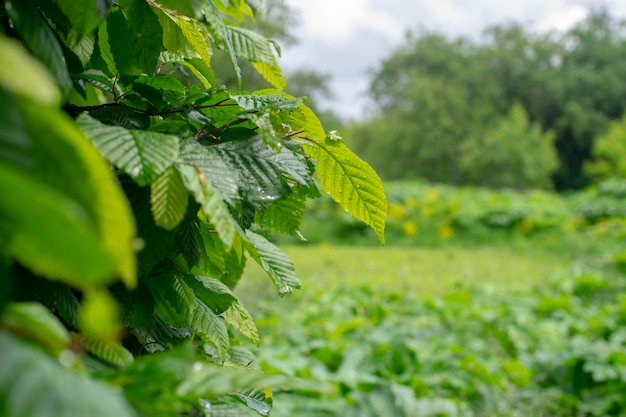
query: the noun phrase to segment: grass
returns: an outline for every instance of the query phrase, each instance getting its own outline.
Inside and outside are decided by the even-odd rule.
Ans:
[[[312,291],[324,288],[331,291],[342,285],[354,286],[369,285],[374,287],[383,286],[423,294],[440,295],[460,283],[482,283],[491,284],[504,288],[519,288],[531,286],[548,277],[563,271],[571,265],[571,258],[556,256],[551,252],[530,249],[520,250],[497,246],[468,248],[451,246],[436,248],[336,246],[325,244],[310,246],[291,246],[282,248],[293,261],[297,272],[303,283],[303,291]],[[260,268],[250,263],[247,268],[240,287],[237,292],[246,306],[254,310],[254,299],[270,297],[277,298],[271,283]]]

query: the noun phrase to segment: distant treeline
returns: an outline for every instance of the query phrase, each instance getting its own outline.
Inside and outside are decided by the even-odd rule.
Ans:
[[[519,24],[513,23],[488,28],[479,42],[465,38],[451,39],[438,33],[424,32],[408,36],[405,45],[392,53],[373,74],[369,92],[376,105],[376,111],[365,121],[355,123],[345,129],[344,134],[355,150],[387,179],[419,178],[443,183],[470,184],[495,187],[576,189],[602,178],[625,175],[626,171],[626,119],[622,120],[626,109],[626,22],[615,19],[608,10],[597,10],[566,32],[539,33]]]

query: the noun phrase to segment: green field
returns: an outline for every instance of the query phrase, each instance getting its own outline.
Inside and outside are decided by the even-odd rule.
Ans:
[[[623,277],[612,268],[589,266],[538,248],[515,251],[502,246],[468,248],[346,247],[327,245],[286,247],[296,265],[305,288],[283,299],[277,296],[261,269],[250,268],[238,292],[257,322],[263,345],[253,350],[265,372],[296,376],[320,385],[308,392],[275,391],[273,417],[320,417],[437,416],[563,416],[624,416],[626,401],[622,393],[626,386],[626,300]]]
[[[433,416],[466,417],[570,416],[593,417],[626,416],[626,304],[625,255],[615,256],[624,250],[623,192],[617,187],[589,191],[564,198],[550,193],[528,194],[409,184],[391,189],[392,212],[388,222],[388,246],[379,246],[366,230],[337,210],[331,212],[322,201],[302,230],[314,243],[281,246],[294,263],[304,288],[281,299],[262,270],[250,264],[237,292],[257,321],[262,344],[252,348],[265,372],[294,376],[319,385],[307,391],[275,391],[273,417],[323,417]]]
[[[303,283],[303,292],[325,289],[334,290],[341,286],[368,286],[381,287],[396,291],[408,290],[415,293],[429,295],[441,295],[458,284],[494,284],[504,288],[522,288],[532,286],[547,278],[566,271],[571,265],[571,258],[545,250],[517,250],[500,246],[470,248],[449,246],[437,248],[337,246],[327,244],[307,246],[294,246],[283,248],[285,252],[293,261],[297,272]],[[271,298],[275,293],[264,272],[255,264],[249,264],[239,292],[246,305],[252,306],[260,291]]]

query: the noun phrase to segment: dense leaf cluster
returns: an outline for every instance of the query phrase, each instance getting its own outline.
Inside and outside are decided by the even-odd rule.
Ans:
[[[0,228],[2,307],[0,338],[3,366],[0,376],[0,414],[13,416],[56,415],[247,415],[248,410],[267,416],[272,403],[268,386],[294,384],[283,378],[263,376],[249,352],[230,343],[233,328],[257,344],[260,340],[253,319],[233,291],[249,258],[261,265],[282,296],[301,286],[291,261],[266,236],[272,232],[299,237],[305,202],[320,195],[313,175],[317,173],[323,188],[346,210],[372,227],[383,241],[387,202],[379,178],[367,164],[355,156],[336,135],[327,136],[318,118],[301,100],[284,93],[285,81],[275,59],[280,50],[274,42],[237,23],[255,14],[256,1],[95,0],[91,1],[6,0],[1,2],[0,52]],[[221,86],[212,69],[213,50],[222,50],[240,80],[239,60],[248,61],[275,88],[256,92],[230,91]]]

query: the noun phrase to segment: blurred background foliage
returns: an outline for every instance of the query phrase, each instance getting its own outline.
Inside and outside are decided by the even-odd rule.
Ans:
[[[602,151],[593,151],[599,138],[608,133],[609,125],[623,117],[626,104],[626,83],[623,73],[623,63],[626,58],[626,39],[624,23],[613,18],[608,10],[597,10],[565,33],[538,33],[514,22],[488,28],[479,41],[466,38],[451,39],[440,34],[424,30],[408,36],[404,46],[395,51],[372,73],[369,94],[375,104],[372,113],[363,120],[352,123],[344,132],[347,139],[386,179],[416,178],[445,183],[519,188],[554,187],[558,190],[576,189],[592,183],[598,177],[591,171],[585,171],[584,166],[601,157]],[[521,149],[535,149],[530,157]],[[495,171],[502,177],[494,181]],[[556,151],[558,164],[553,160]]]
[[[625,287],[626,259],[626,77],[622,68],[626,58],[626,25],[605,9],[598,9],[566,32],[536,32],[514,21],[486,29],[481,39],[451,38],[430,30],[415,31],[372,72],[368,95],[374,105],[362,119],[337,123],[346,141],[385,178],[389,205],[385,248],[378,248],[375,235],[325,198],[310,202],[301,231],[307,240],[280,241],[304,278],[305,291],[281,302],[261,284],[262,271],[248,270],[250,277],[240,291],[258,322],[263,344],[255,351],[266,371],[325,382],[334,388],[323,392],[275,392],[275,416],[569,416],[625,416],[623,392],[626,387]],[[318,92],[328,80],[321,75]],[[312,95],[314,105],[325,97]]]

